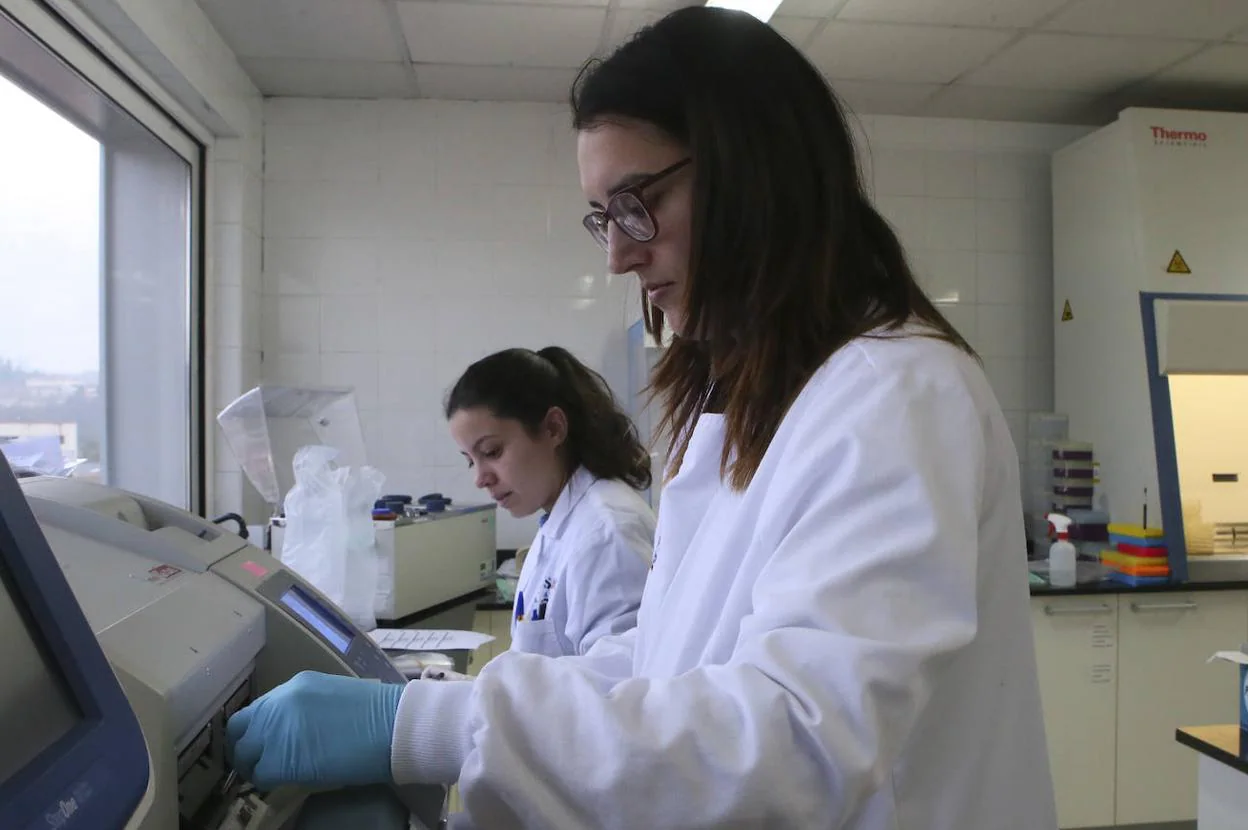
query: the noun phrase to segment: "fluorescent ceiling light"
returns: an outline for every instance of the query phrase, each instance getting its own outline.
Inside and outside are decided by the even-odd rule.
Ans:
[[[764,22],[768,22],[781,3],[781,0],[708,0],[706,6],[743,11]]]

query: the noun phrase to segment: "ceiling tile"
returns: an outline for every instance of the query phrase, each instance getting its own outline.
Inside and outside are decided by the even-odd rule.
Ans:
[[[383,0],[355,0],[349,3],[332,0],[199,0],[203,11],[236,55],[245,58],[282,58],[323,60],[400,61],[399,39],[393,30]]]
[[[1191,41],[1104,37],[1041,33],[1027,36],[960,80],[971,85],[1072,91],[1090,94],[1104,94],[1144,78],[1200,48]]]
[[[564,103],[568,100],[569,91],[578,71],[574,69],[556,69],[445,65],[429,64],[416,66],[418,86],[422,97],[459,100],[506,101],[537,101]]]
[[[643,9],[665,13],[693,5],[704,5],[704,3],[691,0],[618,0],[617,7],[623,9]]]
[[[1240,0],[1116,0],[1079,0],[1045,23],[1042,29],[1078,33],[1187,38],[1220,40],[1248,24],[1248,3]]]
[[[267,96],[350,98],[399,98],[411,96],[415,93],[406,65],[399,63],[378,63],[335,61],[309,61],[286,59],[240,58],[240,63],[262,93]]]
[[[783,0],[775,13],[781,16],[791,16],[817,18],[822,19],[832,16],[844,6],[846,0]]]
[[[941,87],[934,84],[918,84],[841,80],[832,84],[837,95],[855,114],[876,114],[905,115],[913,113]]]
[[[602,44],[601,53],[607,54],[613,51],[623,44],[638,30],[661,19],[665,12],[639,9],[626,9],[620,8],[612,15],[607,25],[607,32]]]
[[[804,44],[822,22],[820,19],[776,15],[769,21],[771,26],[779,33],[792,43],[800,47]]]
[[[831,78],[840,79],[924,83],[946,83],[979,64],[1007,43],[1011,36],[1007,32],[922,26],[846,23],[835,21],[826,26],[806,49],[813,62]]]
[[[959,83],[945,87],[924,104],[920,114],[936,117],[983,120],[1081,124],[1102,122],[1102,118],[1094,96],[1075,93],[1044,90],[1023,90],[998,87],[976,87]]]
[[[578,67],[593,54],[598,45],[606,15],[605,9],[425,2],[398,2],[398,10],[413,61],[418,63],[566,68]]]
[[[1232,86],[1243,88],[1248,86],[1248,45],[1224,44],[1211,47],[1159,73],[1153,80],[1165,83],[1197,84],[1223,87]]]
[[[837,20],[843,20],[965,26],[980,26],[1011,29],[1030,27],[1069,0],[849,0],[837,15]]]

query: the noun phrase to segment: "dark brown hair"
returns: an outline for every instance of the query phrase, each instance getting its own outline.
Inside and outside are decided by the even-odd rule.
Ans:
[[[597,478],[622,480],[635,489],[644,490],[651,485],[650,458],[628,416],[621,410],[604,378],[561,347],[553,346],[536,351],[517,348],[497,352],[471,364],[451,389],[443,409],[448,420],[459,410],[482,407],[497,417],[520,422],[530,434],[535,434],[552,407],[560,407],[568,421],[568,473],[582,465]]]
[[[720,469],[736,490],[748,486],[791,403],[818,368],[849,341],[876,331],[895,331],[912,319],[925,323],[931,335],[974,353],[918,286],[896,234],[868,201],[861,180],[853,140],[842,106],[821,75],[796,48],[767,25],[744,13],[694,6],[675,12],[642,30],[605,60],[588,63],[573,88],[571,102],[575,129],[588,130],[620,116],[649,123],[687,147],[695,162],[690,277],[686,286],[684,330],[663,353],[651,379],[651,390],[664,403],[660,430],[668,437],[673,472],[680,466],[691,430],[712,388],[725,416],[727,434]],[[657,338],[664,324],[661,313],[642,296],[647,329]]]

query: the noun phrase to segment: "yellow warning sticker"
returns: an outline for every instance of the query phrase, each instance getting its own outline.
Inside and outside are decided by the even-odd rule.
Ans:
[[[1070,301],[1067,299],[1064,304],[1061,316],[1061,322],[1067,322],[1073,320],[1073,314]]]
[[[1169,262],[1166,268],[1166,273],[1173,274],[1190,274],[1192,273],[1188,265],[1178,249],[1176,249]]]

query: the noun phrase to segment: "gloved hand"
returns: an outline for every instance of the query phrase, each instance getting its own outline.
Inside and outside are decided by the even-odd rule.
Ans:
[[[420,679],[425,680],[466,681],[472,680],[472,676],[447,669],[433,666],[427,666],[422,671]]]
[[[229,718],[226,733],[226,750],[234,769],[259,790],[268,792],[283,785],[323,788],[391,782],[391,746],[396,715],[404,685],[304,671]]]

